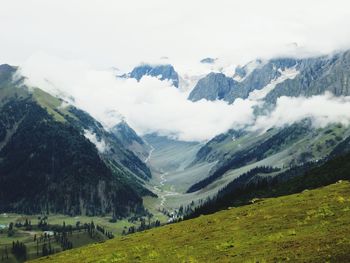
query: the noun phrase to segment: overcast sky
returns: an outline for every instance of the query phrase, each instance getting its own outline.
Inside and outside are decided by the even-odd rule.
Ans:
[[[0,63],[22,64],[29,56],[39,51],[63,58],[84,60],[100,68],[107,68],[113,66],[127,68],[141,61],[153,61],[163,56],[167,56],[180,63],[187,63],[207,56],[231,58],[237,63],[251,59],[257,56],[268,56],[289,52],[297,44],[299,53],[327,53],[333,50],[349,47],[350,41],[350,2],[346,0],[246,0],[242,1],[226,0],[209,1],[205,0],[146,0],[137,0],[0,0]]]
[[[147,77],[138,82],[132,79],[117,79],[111,67],[127,70],[141,62],[155,62],[165,55],[180,74],[195,84],[191,76],[206,73],[207,65],[200,65],[199,60],[205,57],[221,58],[216,62],[232,73],[234,65],[241,64],[257,57],[267,58],[280,55],[310,56],[328,53],[350,47],[350,2],[345,0],[246,0],[242,1],[226,0],[209,1],[205,0],[138,0],[0,0],[0,63],[8,63],[21,66],[21,73],[28,78],[28,84],[39,87],[51,93],[75,97],[75,105],[87,111],[107,126],[114,126],[122,116],[141,134],[156,132],[185,140],[206,140],[233,127],[237,128],[249,125],[263,129],[300,120],[311,116],[320,127],[334,121],[350,123],[349,102],[350,98],[335,99],[330,93],[309,99],[301,98],[295,99],[283,98],[278,101],[276,109],[267,116],[255,120],[252,107],[261,102],[254,100],[237,100],[232,106],[222,101],[200,101],[195,103],[187,100],[189,89],[177,89],[169,82]],[[342,112],[349,112],[343,117]]]

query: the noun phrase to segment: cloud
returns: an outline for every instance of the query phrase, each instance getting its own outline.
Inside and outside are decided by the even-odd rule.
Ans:
[[[68,61],[46,55],[42,53],[37,53],[21,66],[21,74],[28,77],[27,81],[29,85],[38,87],[54,95],[67,98],[74,97],[73,104],[88,112],[100,121],[108,128],[116,124],[124,116],[126,120],[138,133],[142,134],[154,132],[187,141],[196,140],[200,141],[209,139],[218,134],[224,132],[233,127],[239,128],[252,123],[254,119],[253,106],[258,103],[254,101],[237,99],[231,106],[222,101],[210,101],[202,100],[195,103],[186,99],[188,94],[172,86],[170,82],[151,77],[143,77],[139,83],[133,79],[116,78],[111,71],[94,70],[86,64],[80,62]]]
[[[13,0],[2,1],[0,12],[0,34],[2,38],[0,42],[0,62],[5,63],[22,64],[30,55],[39,50],[61,57],[83,60],[103,68],[114,66],[128,68],[142,61],[151,61],[167,55],[175,65],[188,65],[195,61],[208,56],[225,58],[236,63],[242,63],[260,56],[267,57],[294,52],[296,47],[299,54],[329,53],[334,50],[350,46],[350,3],[346,0],[297,0],[282,3],[278,0],[250,0],[242,1],[222,0],[218,1],[200,0],[180,0],[174,1],[152,0],[147,1],[131,0],[127,1],[109,0],[100,1],[88,0]]]
[[[336,97],[327,91],[325,94],[313,96],[308,98],[304,97],[287,97],[285,96],[278,98],[275,109],[267,115],[258,117],[252,129],[257,130],[266,130],[273,127],[282,127],[292,123],[298,122],[306,118],[311,119],[313,125],[318,128],[322,128],[332,123],[340,123],[344,125],[349,125],[350,121],[350,96],[340,97]]]
[[[255,117],[254,112],[254,107],[263,103],[260,96],[251,96],[247,99],[238,99],[230,105],[223,101],[209,101],[203,100],[195,102],[187,100],[188,92],[175,88],[170,81],[162,81],[154,77],[144,77],[138,82],[134,79],[116,78],[113,71],[96,70],[87,64],[79,61],[65,60],[38,52],[21,66],[20,73],[27,77],[27,84],[38,87],[54,95],[65,98],[76,106],[88,112],[102,123],[108,129],[112,127],[125,118],[128,123],[141,135],[154,132],[181,140],[192,141],[205,141],[232,128],[238,129],[243,128],[265,131],[273,127],[281,127],[310,117],[315,127],[324,127],[331,123],[341,123],[347,126],[350,122],[350,97],[335,97],[330,93],[309,97],[282,97],[278,98],[274,109],[266,115]],[[286,70],[280,79],[273,81],[266,88],[271,90],[270,86],[289,78],[294,78],[298,72],[294,70]],[[100,145],[100,149],[105,148]]]
[[[107,149],[108,148],[107,145],[103,139],[99,140],[97,139],[96,134],[88,130],[84,130],[84,136],[91,142],[95,145],[97,149],[100,153],[104,153]]]

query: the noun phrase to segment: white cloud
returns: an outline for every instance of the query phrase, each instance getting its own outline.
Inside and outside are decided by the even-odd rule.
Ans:
[[[203,0],[179,0],[175,1],[153,0],[146,1],[132,0],[125,1],[117,0],[106,0],[102,1],[88,0],[2,0],[0,12],[0,33],[2,40],[0,44],[0,63],[21,64],[33,53],[41,50],[50,54],[71,59],[87,60],[94,65],[105,68],[115,66],[123,68],[132,66],[142,61],[151,61],[167,55],[175,64],[188,65],[201,58],[209,56],[229,59],[237,64],[261,56],[268,56],[291,52],[296,47],[291,43],[297,43],[299,52],[304,54],[327,53],[335,49],[350,47],[350,2],[346,0],[296,0],[287,2],[278,0],[247,0],[243,1],[221,0],[217,1]]]
[[[91,142],[95,145],[97,149],[100,153],[104,153],[107,149],[107,145],[103,139],[99,140],[97,139],[96,134],[88,130],[84,130],[84,136]]]
[[[265,116],[258,117],[252,129],[266,130],[272,127],[282,127],[289,124],[300,121],[306,118],[310,118],[315,127],[324,127],[332,123],[341,123],[344,125],[349,125],[350,121],[350,97],[336,97],[327,91],[325,94],[313,96],[308,98],[304,97],[286,97],[284,96],[277,99],[276,107],[272,112]]]
[[[109,127],[115,124],[120,120],[120,116],[124,116],[129,124],[138,132],[142,134],[153,132],[175,137],[184,140],[206,140],[233,127],[240,127],[253,122],[253,107],[257,103],[253,101],[246,101],[238,99],[231,106],[222,101],[210,101],[202,100],[195,103],[186,99],[188,94],[176,88],[167,81],[162,81],[153,77],[143,77],[139,83],[133,79],[116,78],[112,71],[94,70],[89,66],[79,62],[67,61],[39,53],[28,60],[21,68],[21,73],[28,78],[28,85],[39,87],[53,94],[65,97],[74,96],[74,105],[85,110]]]
[[[266,116],[255,117],[253,113],[254,106],[261,104],[261,96],[252,96],[246,100],[238,99],[230,105],[223,101],[209,101],[203,100],[195,102],[187,100],[188,93],[175,88],[169,81],[162,81],[154,77],[143,77],[139,83],[134,79],[116,78],[112,71],[96,70],[86,64],[76,61],[68,61],[39,53],[30,58],[21,68],[21,73],[28,78],[28,85],[39,87],[55,95],[67,98],[73,97],[72,104],[88,112],[108,128],[116,124],[123,118],[140,134],[155,132],[182,140],[195,140],[200,141],[209,139],[232,128],[240,128],[248,126],[254,130],[266,130],[272,127],[279,127],[296,122],[306,118],[311,118],[315,127],[323,127],[331,123],[339,122],[348,125],[350,121],[350,97],[335,97],[329,93],[308,98],[302,97],[279,97],[275,109]],[[296,77],[297,71],[286,70],[281,78],[284,80]],[[280,78],[271,82],[282,82]],[[267,88],[271,88],[268,84]]]

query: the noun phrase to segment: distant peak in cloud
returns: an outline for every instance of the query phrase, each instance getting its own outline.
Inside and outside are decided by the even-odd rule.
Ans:
[[[112,70],[96,70],[87,64],[76,61],[68,61],[41,53],[33,56],[21,66],[20,73],[27,77],[27,85],[38,87],[52,94],[65,98],[75,98],[67,101],[88,112],[102,123],[109,129],[119,122],[124,120],[140,134],[157,133],[181,140],[192,141],[204,141],[232,129],[266,130],[272,127],[279,127],[299,121],[305,118],[311,118],[315,126],[323,126],[333,122],[349,123],[350,117],[350,97],[336,97],[329,93],[313,96],[296,98],[283,96],[277,99],[276,106],[269,111],[256,115],[256,108],[262,106],[267,93],[275,91],[276,86],[287,80],[291,80],[302,74],[294,67],[289,67],[281,71],[274,69],[279,74],[258,91],[252,91],[245,99],[237,98],[230,104],[221,100],[210,101],[203,99],[194,102],[187,99],[189,92],[185,89],[176,88],[171,81],[148,75],[143,75],[139,80],[132,78],[117,78]],[[186,75],[180,75],[181,79],[185,76],[190,80],[192,76],[196,79],[198,75],[191,75],[191,71]],[[271,63],[276,66],[278,61]],[[203,66],[198,63],[198,67]]]
[[[216,58],[207,57],[202,59],[201,58],[200,62],[206,64],[204,63],[208,64],[211,64],[216,63],[214,62],[218,59]]]

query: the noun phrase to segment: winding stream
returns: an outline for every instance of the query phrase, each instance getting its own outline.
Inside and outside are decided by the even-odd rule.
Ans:
[[[161,201],[160,203],[160,207],[165,207],[166,200],[168,196],[172,196],[180,194],[174,191],[169,191],[162,189],[166,186],[170,186],[171,189],[174,187],[170,185],[166,185],[167,179],[166,180],[166,175],[168,175],[168,172],[165,172],[161,174],[160,177],[159,185],[157,185],[153,187],[154,191],[158,196]]]

